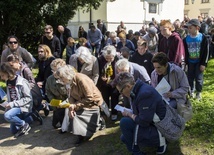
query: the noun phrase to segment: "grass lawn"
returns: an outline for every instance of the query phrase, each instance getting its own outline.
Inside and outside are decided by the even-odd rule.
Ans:
[[[204,84],[202,96],[202,100],[199,102],[195,100],[192,100],[194,115],[192,119],[186,124],[186,128],[180,140],[173,143],[169,143],[165,155],[213,155],[214,153],[214,94],[214,59],[209,61],[208,66],[205,72],[204,77]],[[107,120],[107,129],[105,129],[105,136],[99,138],[99,140],[93,139],[96,145],[92,144],[89,154],[98,155],[103,154],[110,155],[108,154],[115,155],[126,155],[130,154],[126,149],[125,145],[121,143],[119,138],[120,136],[119,121],[114,122]],[[148,154],[151,155],[155,154],[155,150],[148,149]],[[5,87],[4,83],[0,82],[0,86]],[[35,75],[38,70],[35,69],[33,71]]]

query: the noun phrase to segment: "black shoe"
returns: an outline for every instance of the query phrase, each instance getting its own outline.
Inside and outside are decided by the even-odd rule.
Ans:
[[[84,140],[84,136],[78,135],[77,141],[75,143],[76,146],[79,146]]]
[[[47,116],[49,115],[49,109],[45,108],[43,108],[44,112],[44,115]]]
[[[59,130],[59,134],[64,134],[68,132],[66,131]]]
[[[43,119],[40,115],[36,109],[32,114],[32,116],[34,120],[35,121],[39,121],[41,126],[43,123]]]
[[[22,135],[27,134],[28,134],[28,132],[31,128],[28,123],[25,123],[24,126],[23,125],[20,129],[15,135],[16,138]]]

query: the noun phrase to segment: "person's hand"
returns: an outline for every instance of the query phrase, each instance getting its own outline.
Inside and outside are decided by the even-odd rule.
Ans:
[[[11,109],[11,107],[9,103],[4,107],[7,109]]]
[[[164,93],[163,96],[166,98],[171,98],[172,97],[172,93],[170,92],[166,92],[168,93]]]
[[[69,109],[69,111],[75,111],[76,105],[74,104],[70,104]]]
[[[123,116],[127,117],[131,117],[132,113],[131,113],[128,111],[124,109],[124,111],[122,113]]]
[[[37,82],[38,87],[41,88],[42,88],[43,84],[43,82]]]
[[[107,81],[108,78],[106,76],[102,76],[101,78],[103,81]]]
[[[204,72],[204,71],[206,67],[204,65],[200,65],[200,71],[203,72]]]
[[[92,46],[95,46],[95,43],[91,43]]]
[[[76,113],[75,111],[69,111],[69,113],[68,114],[71,119],[73,119],[75,117]]]

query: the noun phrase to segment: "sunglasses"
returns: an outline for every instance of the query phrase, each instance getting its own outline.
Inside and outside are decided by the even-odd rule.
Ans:
[[[10,41],[9,44],[17,44],[19,42],[15,41]]]

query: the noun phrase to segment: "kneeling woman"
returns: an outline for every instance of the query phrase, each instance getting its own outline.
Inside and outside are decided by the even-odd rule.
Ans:
[[[83,140],[87,140],[91,138],[95,132],[99,129],[100,125],[99,123],[100,117],[100,111],[99,106],[103,103],[103,99],[101,94],[97,87],[96,87],[94,83],[88,76],[81,73],[77,73],[74,68],[69,65],[68,65],[61,67],[57,70],[56,74],[62,84],[66,86],[68,94],[68,97],[70,105],[69,110],[70,110],[69,115],[72,120],[73,128],[73,133],[74,135],[78,135],[78,139],[76,143],[76,144],[80,144]]]

